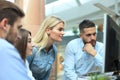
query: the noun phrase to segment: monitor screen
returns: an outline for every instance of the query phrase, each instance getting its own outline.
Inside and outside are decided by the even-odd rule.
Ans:
[[[104,40],[105,48],[104,52],[105,50],[104,61],[104,65],[103,72],[110,72],[117,71],[118,67],[118,62],[120,58],[120,54],[119,51],[120,47],[119,49],[120,44],[118,43],[120,42],[119,39],[120,41],[119,36],[120,28],[119,27],[116,23],[109,15],[105,14],[104,17]]]

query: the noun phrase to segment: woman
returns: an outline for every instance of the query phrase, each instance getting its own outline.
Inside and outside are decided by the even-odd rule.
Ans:
[[[50,17],[49,17],[45,19],[40,27],[39,31],[38,32],[34,38],[33,41],[35,47],[33,49],[33,55],[32,55],[28,57],[27,58],[30,64],[30,69],[32,70],[33,76],[34,76],[36,80],[48,80],[48,79],[52,65],[55,60],[57,52],[57,49],[55,45],[54,46],[54,42],[61,42],[62,40],[62,38],[64,34],[64,21],[56,17],[52,16]]]
[[[22,58],[25,62],[27,68],[28,76],[32,79],[30,80],[35,80],[33,76],[32,77],[32,73],[29,68],[29,65],[26,59],[26,56],[31,55],[32,55],[32,49],[31,36],[31,32],[27,30],[21,28],[20,30],[19,28],[19,38],[21,39],[18,39],[15,45],[19,52]]]

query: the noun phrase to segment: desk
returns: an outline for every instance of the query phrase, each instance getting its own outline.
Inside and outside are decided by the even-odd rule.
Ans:
[[[105,74],[105,73],[103,74],[102,75],[100,74],[100,75],[97,75],[98,78],[100,78],[100,80],[116,80],[117,78],[116,76],[108,75],[108,73]],[[91,77],[90,76],[80,76],[80,77],[79,76],[77,80],[91,80]],[[95,77],[92,77],[95,78]],[[98,80],[99,80],[99,79]]]
[[[84,76],[82,77],[80,77],[76,80],[90,80],[90,77],[86,76],[87,77]]]

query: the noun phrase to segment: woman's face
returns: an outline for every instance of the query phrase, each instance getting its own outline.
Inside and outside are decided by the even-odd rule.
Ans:
[[[26,51],[26,55],[32,55],[32,45],[30,33],[28,37],[28,38]]]
[[[62,40],[62,38],[64,34],[64,24],[65,23],[61,22],[59,23],[54,27],[53,28],[48,30],[49,35],[49,39],[53,41],[54,42],[61,42]]]

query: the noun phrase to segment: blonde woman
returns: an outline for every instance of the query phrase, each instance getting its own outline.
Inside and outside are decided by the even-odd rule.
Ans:
[[[33,54],[32,56],[28,56],[27,58],[30,65],[30,68],[36,80],[48,80],[48,79],[52,65],[55,60],[57,52],[57,49],[55,45],[54,46],[54,42],[61,42],[62,40],[62,38],[64,34],[64,25],[65,25],[64,21],[54,16],[49,16],[51,17],[46,18],[41,25],[39,30],[35,37],[33,38],[33,42],[35,46],[33,49]]]

